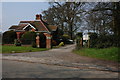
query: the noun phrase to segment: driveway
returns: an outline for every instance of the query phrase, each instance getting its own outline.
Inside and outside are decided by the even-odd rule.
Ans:
[[[25,78],[35,78],[33,77],[42,78],[62,78],[71,78],[75,77],[84,78],[96,78],[100,77],[105,78],[117,78],[118,76],[118,63],[107,61],[100,60],[87,57],[83,56],[80,56],[76,54],[72,53],[72,51],[75,47],[75,44],[71,45],[68,45],[60,48],[48,50],[48,51],[35,52],[21,53],[8,54],[4,54],[2,58],[3,58],[3,77],[10,78],[8,77],[16,78],[14,77]]]

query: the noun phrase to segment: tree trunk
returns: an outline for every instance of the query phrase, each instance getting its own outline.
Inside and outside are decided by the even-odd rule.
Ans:
[[[120,3],[118,2],[116,3],[114,3],[113,18],[113,20],[114,26],[113,24],[113,29],[116,35],[120,35],[120,26],[119,28],[120,24]]]
[[[73,28],[71,24],[70,26],[70,35],[71,41],[73,38]]]

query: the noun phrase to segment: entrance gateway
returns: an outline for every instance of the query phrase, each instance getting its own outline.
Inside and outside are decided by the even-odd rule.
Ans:
[[[46,48],[51,48],[51,43],[52,35],[51,35],[48,33],[45,33],[41,34],[45,36],[40,37],[38,34],[36,38],[36,43],[37,47]]]

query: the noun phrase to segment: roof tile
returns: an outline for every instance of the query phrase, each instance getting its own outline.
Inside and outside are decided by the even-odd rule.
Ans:
[[[35,27],[38,31],[48,31],[46,32],[51,31],[56,31],[57,30],[57,26],[51,25],[47,25],[49,24],[45,22],[42,20],[35,21],[37,20],[33,21],[19,21],[21,22],[17,25],[14,25],[9,28],[10,29],[23,30],[23,28],[29,24],[30,24]]]

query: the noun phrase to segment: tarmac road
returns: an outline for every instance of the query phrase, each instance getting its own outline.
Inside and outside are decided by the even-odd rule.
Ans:
[[[68,67],[63,66],[49,65],[37,63],[34,63],[14,61],[4,60],[3,67],[3,78],[116,78],[118,77],[118,73],[114,72],[100,71],[95,70],[83,69]]]
[[[80,56],[77,55],[71,52],[75,47],[75,45],[69,45],[64,47],[56,49],[52,49],[47,51],[38,52],[20,53],[8,54],[4,54],[2,58],[3,66],[2,72],[3,78],[118,78],[118,71],[116,66],[117,64],[113,62],[103,61],[91,58]]]

